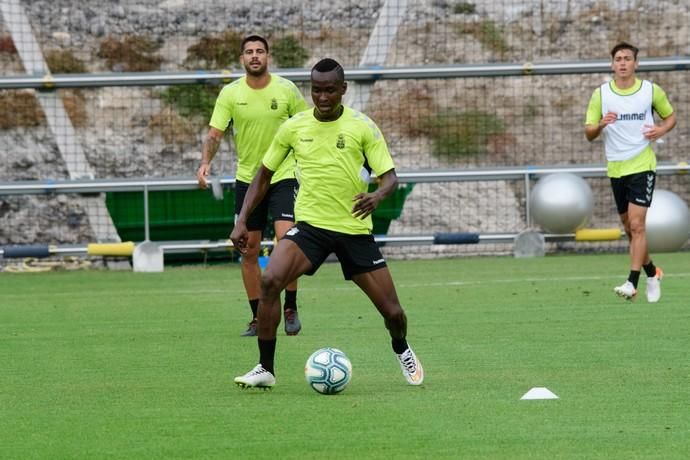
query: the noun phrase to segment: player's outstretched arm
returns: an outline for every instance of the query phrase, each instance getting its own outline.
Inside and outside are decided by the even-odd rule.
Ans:
[[[395,169],[391,169],[382,175],[378,177],[379,186],[374,192],[357,194],[353,199],[355,203],[352,209],[353,216],[362,219],[372,214],[382,200],[388,196],[397,188],[398,180]]]

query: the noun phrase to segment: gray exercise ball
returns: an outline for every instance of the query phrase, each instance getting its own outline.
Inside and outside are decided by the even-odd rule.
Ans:
[[[570,233],[584,227],[590,222],[593,210],[593,195],[591,189],[586,181],[580,177],[569,173],[554,173],[540,179],[532,190],[530,196],[530,211],[533,221],[548,233],[560,234]]]
[[[646,215],[646,226],[648,249],[650,253],[659,252],[670,252],[679,250],[687,241],[690,233],[690,211],[683,199],[673,192],[657,188],[654,192],[651,205]]]

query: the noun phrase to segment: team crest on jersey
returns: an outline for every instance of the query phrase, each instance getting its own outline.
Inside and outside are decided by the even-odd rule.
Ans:
[[[345,139],[343,134],[339,134],[337,140],[336,147],[339,149],[344,149],[345,147]]]
[[[278,103],[276,99],[274,97],[271,101],[271,106],[269,107],[273,110],[277,110],[278,108]]]

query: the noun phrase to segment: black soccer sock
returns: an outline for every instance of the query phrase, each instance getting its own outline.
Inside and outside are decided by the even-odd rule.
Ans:
[[[392,347],[395,353],[397,354],[401,354],[409,348],[408,344],[405,338],[395,339],[397,338],[392,338]]]
[[[297,298],[297,290],[291,291],[293,290],[285,290],[285,294],[284,309],[291,309],[296,311],[297,309],[296,296]]]
[[[249,302],[252,313],[252,319],[256,319],[257,317],[257,313],[258,309],[259,299],[250,299]]]
[[[637,290],[640,274],[640,271],[637,271],[631,270],[628,279],[633,285]]]
[[[260,355],[260,363],[264,369],[268,371],[275,376],[274,367],[274,360],[276,345],[276,339],[271,340],[267,340],[257,339]]]
[[[656,274],[656,267],[652,261],[650,260],[651,261],[647,264],[642,266],[648,278],[649,277],[654,277]]]

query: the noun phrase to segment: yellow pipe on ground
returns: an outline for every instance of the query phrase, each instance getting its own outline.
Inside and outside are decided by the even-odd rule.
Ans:
[[[127,257],[132,256],[135,246],[134,242],[128,241],[130,242],[114,243],[93,243],[87,245],[87,254],[94,256],[120,256]]]
[[[621,237],[621,230],[618,228],[606,228],[604,229],[580,229],[575,232],[575,241],[610,241],[619,240]]]

